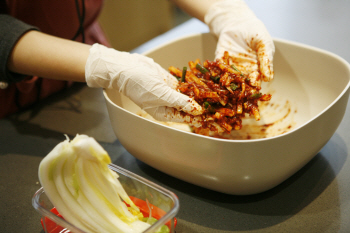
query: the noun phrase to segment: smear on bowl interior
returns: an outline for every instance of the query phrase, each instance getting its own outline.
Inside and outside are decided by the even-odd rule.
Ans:
[[[259,105],[261,120],[257,121],[253,118],[248,117],[242,120],[242,128],[239,130],[232,131],[229,133],[222,133],[212,132],[207,136],[232,140],[240,140],[255,139],[268,138],[280,135],[288,132],[296,128],[296,123],[293,116],[297,113],[297,109],[293,103],[287,99],[276,99],[272,98],[268,103],[259,103]],[[182,131],[194,133],[193,129],[190,125],[185,123],[165,122],[157,121],[144,111],[140,110],[142,111],[137,112],[138,115],[145,118],[159,123]]]

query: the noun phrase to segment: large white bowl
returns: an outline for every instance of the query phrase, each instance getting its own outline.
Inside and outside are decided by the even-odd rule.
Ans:
[[[350,69],[349,64],[339,57],[330,53],[316,48],[282,40],[275,40],[276,53],[274,58],[275,80],[264,86],[262,92],[270,92],[273,96],[270,105],[266,107],[259,128],[260,132],[267,132],[260,127],[272,126],[273,133],[248,140],[230,140],[207,137],[176,129],[171,127],[140,116],[141,110],[127,98],[113,90],[105,90],[104,94],[112,126],[117,137],[128,152],[145,163],[165,173],[196,185],[228,194],[242,195],[259,193],[271,189],[287,179],[312,159],[322,148],[335,132],[344,115],[349,97],[349,89]],[[198,58],[203,61],[206,59],[213,60],[217,40],[210,34],[196,34],[175,40],[146,53],[166,69],[172,65],[181,68],[187,65],[188,61]],[[257,126],[253,124],[246,131]]]

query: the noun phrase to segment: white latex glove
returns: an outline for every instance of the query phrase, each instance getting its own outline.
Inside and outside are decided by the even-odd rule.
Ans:
[[[254,86],[260,86],[261,80],[266,81],[271,81],[274,75],[273,68],[273,57],[275,49],[272,39],[264,25],[255,15],[246,4],[243,0],[223,0],[215,3],[210,7],[205,16],[205,22],[209,27],[211,32],[215,34],[218,38],[218,42],[215,54],[216,58],[222,58],[224,51],[228,51],[230,56],[234,57],[233,61],[237,68],[244,73],[249,74],[250,84]]]
[[[204,113],[202,107],[192,99],[174,90],[178,84],[177,79],[150,58],[139,54],[133,54],[126,52],[121,52],[104,46],[99,44],[95,44],[91,47],[85,68],[85,76],[88,87],[100,87],[108,89],[114,89],[122,93],[128,97],[149,114],[157,120],[162,121],[187,122],[175,109],[179,111],[183,111],[192,115],[198,115]]]

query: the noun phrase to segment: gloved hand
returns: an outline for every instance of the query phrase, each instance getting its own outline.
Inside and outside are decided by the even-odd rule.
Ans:
[[[150,58],[139,54],[133,54],[126,52],[121,52],[104,46],[99,44],[95,44],[91,47],[85,68],[85,76],[88,87],[94,87],[111,88],[122,93],[129,98],[149,114],[157,120],[162,121],[167,121],[182,122],[187,121],[175,110],[183,111],[192,115],[199,115],[204,111],[200,105],[192,99],[187,96],[182,94],[175,90],[178,83],[177,79]]]
[[[273,68],[273,57],[275,49],[272,39],[264,25],[255,15],[245,3],[243,0],[223,0],[215,3],[210,7],[205,16],[205,22],[209,27],[211,32],[215,34],[218,38],[218,42],[215,57],[220,59],[227,50],[232,57],[232,61],[240,71],[246,74],[249,74],[250,84],[254,86],[260,86],[261,80],[266,81],[271,81],[274,75]]]

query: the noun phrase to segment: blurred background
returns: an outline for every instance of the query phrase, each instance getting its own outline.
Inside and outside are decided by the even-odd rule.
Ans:
[[[127,0],[105,0],[103,9],[99,17],[99,21],[109,40],[112,47],[121,51],[129,51],[157,36],[190,19],[190,16],[185,13],[173,4],[172,2],[164,0]]]

